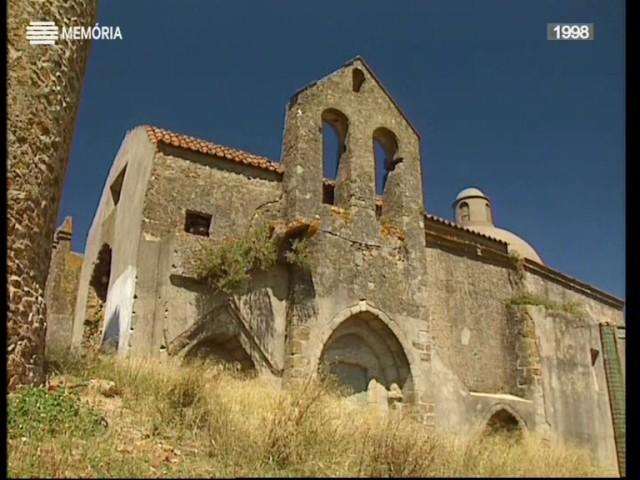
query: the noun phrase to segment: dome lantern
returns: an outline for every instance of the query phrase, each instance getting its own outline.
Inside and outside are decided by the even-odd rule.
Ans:
[[[478,189],[473,187],[463,189],[457,196],[453,204],[455,222],[459,225],[474,231],[503,241],[507,243],[509,252],[516,253],[522,257],[530,259],[541,264],[544,263],[533,247],[520,237],[509,231],[496,227],[494,223],[492,209],[490,200],[483,192]]]

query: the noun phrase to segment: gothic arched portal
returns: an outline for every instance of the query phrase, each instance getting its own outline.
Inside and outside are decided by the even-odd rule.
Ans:
[[[332,374],[340,384],[346,386],[355,393],[365,391],[370,381],[374,379],[388,389],[395,383],[401,390],[409,383],[410,375],[409,363],[400,342],[387,325],[371,312],[363,311],[351,316],[339,324],[333,331],[324,345],[320,358],[319,367],[321,371]]]

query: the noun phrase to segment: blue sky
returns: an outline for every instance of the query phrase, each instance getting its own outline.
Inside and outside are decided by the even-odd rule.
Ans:
[[[99,25],[120,26],[124,40],[93,42],[59,218],[73,215],[75,226],[73,249],[81,252],[110,166],[126,132],[139,124],[150,124],[279,159],[286,101],[297,89],[331,72],[356,55],[363,56],[421,133],[426,209],[433,214],[452,219],[451,203],[460,189],[476,185],[492,199],[496,224],[522,236],[538,250],[547,265],[624,298],[625,257],[624,2],[612,0],[483,0],[421,0],[411,1],[345,0],[299,1],[110,0],[100,2]],[[546,41],[547,22],[594,22],[596,40],[585,42]]]

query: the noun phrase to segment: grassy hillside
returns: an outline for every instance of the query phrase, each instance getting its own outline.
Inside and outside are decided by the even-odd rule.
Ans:
[[[614,474],[593,468],[583,452],[547,446],[536,438],[526,438],[520,442],[504,437],[493,437],[471,445],[456,439],[434,434],[407,418],[385,417],[341,398],[329,383],[310,382],[291,391],[281,391],[262,380],[248,377],[216,365],[183,366],[155,361],[130,361],[118,363],[109,358],[80,359],[67,354],[48,361],[52,375],[47,389],[25,389],[9,397],[9,476],[14,477],[128,477],[335,476],[587,476]]]

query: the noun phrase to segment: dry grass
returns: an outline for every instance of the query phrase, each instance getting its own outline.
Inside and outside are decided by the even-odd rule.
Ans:
[[[182,477],[277,476],[560,476],[595,476],[610,473],[592,467],[587,456],[578,451],[547,447],[536,439],[528,438],[519,443],[507,438],[495,437],[473,444],[435,434],[399,415],[384,417],[340,397],[331,383],[311,381],[283,392],[266,382],[214,365],[181,366],[171,362],[162,364],[157,361],[130,361],[118,363],[110,359],[80,359],[68,356],[51,363],[50,368],[70,386],[92,378],[112,380],[116,383],[119,396],[105,398],[86,389],[77,388],[83,400],[104,416],[109,425],[105,433],[83,438],[66,433],[40,438],[9,436],[9,473],[12,477]]]

